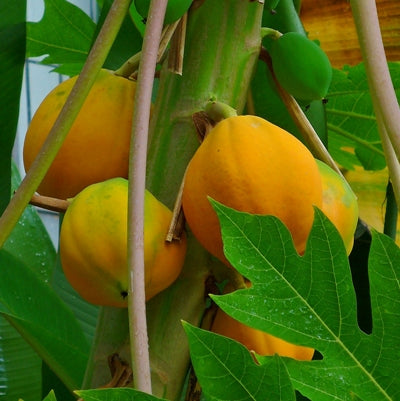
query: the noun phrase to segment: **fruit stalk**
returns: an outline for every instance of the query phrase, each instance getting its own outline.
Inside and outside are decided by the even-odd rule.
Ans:
[[[24,210],[28,204],[55,157],[70,129],[79,111],[105,60],[129,8],[130,0],[115,0],[102,27],[96,40],[89,54],[88,58],[76,83],[39,154],[8,205],[0,219],[0,247],[2,247]]]
[[[144,203],[148,132],[150,116],[151,98],[154,77],[167,0],[151,0],[142,49],[142,57],[139,67],[137,87],[133,119],[129,172],[128,221],[128,262],[129,274],[129,295],[128,299],[132,364],[134,371],[134,379],[135,387],[139,390],[151,394],[152,390],[148,346],[146,312],[144,250]]]
[[[338,174],[343,175],[342,174],[320,138],[303,111],[293,96],[288,93],[280,84],[273,73],[270,57],[266,51],[262,50],[260,57],[266,64],[270,70],[278,92],[281,98],[287,107],[288,111],[299,130],[305,142],[316,158],[317,158],[323,161],[336,171]]]

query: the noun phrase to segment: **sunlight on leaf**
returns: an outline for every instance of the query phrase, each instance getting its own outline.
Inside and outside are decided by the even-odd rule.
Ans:
[[[332,83],[327,97],[328,101],[326,105],[329,142],[329,150],[336,161],[347,169],[351,169],[360,164],[367,170],[380,170],[386,166],[375,117],[363,62],[355,67],[346,67],[342,70],[334,70]],[[400,66],[396,63],[389,63],[390,71],[395,88],[399,86]]]
[[[42,19],[38,22],[27,22],[27,57],[46,56],[42,62],[45,64],[67,64],[74,67],[75,71],[81,67],[85,61],[92,42],[96,25],[81,9],[70,3],[64,0],[45,0],[45,11]],[[66,73],[65,68],[62,72]]]
[[[233,266],[253,283],[251,288],[222,296],[212,296],[216,303],[226,312],[241,322],[272,334],[290,342],[315,348],[322,354],[323,359],[309,362],[301,362],[288,358],[284,359],[294,387],[312,400],[353,400],[355,396],[366,401],[393,400],[399,397],[398,362],[400,358],[400,315],[398,266],[392,262],[400,260],[400,250],[390,239],[381,234],[374,233],[369,263],[373,317],[373,331],[370,336],[360,330],[357,322],[355,294],[347,258],[340,236],[330,221],[316,208],[315,219],[305,254],[302,258],[295,252],[289,231],[277,218],[270,216],[260,216],[237,212],[213,201],[213,205],[220,219],[226,256]]]

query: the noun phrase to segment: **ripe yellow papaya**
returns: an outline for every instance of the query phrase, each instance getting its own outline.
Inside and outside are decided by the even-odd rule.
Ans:
[[[357,225],[359,215],[357,198],[350,186],[343,178],[330,167],[321,161],[316,160],[319,168],[322,179],[323,195],[322,205],[321,209],[324,213],[331,221],[335,226],[341,235],[348,255],[349,255],[352,249],[354,241],[354,235]]]
[[[114,75],[111,71],[102,69],[99,73],[93,86],[86,100],[55,159],[37,191],[42,195],[65,199],[72,197],[88,185],[115,177],[128,177],[129,151],[133,108],[136,86],[134,81]],[[29,169],[41,148],[62,108],[77,78],[77,75],[61,83],[48,94],[35,113],[26,133],[23,152],[25,171]]]
[[[249,115],[230,117],[219,122],[207,135],[188,164],[182,196],[182,205],[187,222],[196,239],[214,256],[227,263],[223,252],[220,228],[217,216],[208,200],[208,196],[233,209],[254,214],[273,215],[281,219],[291,232],[297,251],[303,254],[314,217],[313,206],[322,207],[322,182],[317,163],[308,149],[294,136],[277,126],[259,117]]]
[[[128,181],[122,178],[113,178],[87,187],[72,199],[62,222],[60,236],[60,254],[62,267],[68,281],[83,298],[92,304],[120,307],[126,307],[128,290],[127,249],[127,227]],[[145,282],[146,300],[150,299],[173,283],[180,273],[183,265],[186,251],[186,238],[184,233],[180,241],[166,242],[165,238],[172,215],[171,211],[154,197],[150,192],[146,191],[145,196],[144,234]]]

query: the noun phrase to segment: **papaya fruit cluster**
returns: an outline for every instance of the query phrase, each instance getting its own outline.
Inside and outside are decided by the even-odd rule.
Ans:
[[[275,216],[281,219],[291,233],[296,250],[301,254],[305,251],[307,241],[313,221],[315,206],[321,209],[336,227],[342,238],[348,255],[352,249],[354,234],[358,219],[358,208],[356,196],[343,178],[331,168],[313,157],[309,150],[296,138],[281,128],[259,117],[247,115],[230,117],[219,122],[210,130],[190,161],[186,173],[182,197],[182,204],[186,219],[191,231],[204,248],[223,262],[230,266],[224,254],[218,218],[209,201],[210,197],[231,208],[248,213]],[[222,311],[218,309],[211,330],[236,340],[260,355],[272,355],[276,353],[298,359],[311,360],[315,351],[306,347],[288,343],[267,333],[249,327],[235,320]]]
[[[110,71],[103,69],[99,73],[94,84],[67,137],[38,189],[41,195],[71,200],[63,219],[60,234],[60,257],[65,276],[78,293],[89,302],[99,305],[126,307],[128,291],[127,242],[128,174],[131,130],[136,82],[115,75]],[[144,241],[146,300],[151,298],[169,286],[178,276],[182,268],[186,252],[186,238],[184,234],[180,240],[166,243],[165,239],[173,213],[147,190],[145,196]],[[26,171],[30,168],[40,150],[76,81],[76,76],[63,82],[48,94],[37,110],[28,129],[24,145],[24,160]]]

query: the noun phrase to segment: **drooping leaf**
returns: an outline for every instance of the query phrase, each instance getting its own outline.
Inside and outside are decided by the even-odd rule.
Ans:
[[[18,332],[11,326],[7,320],[0,316],[0,399],[9,400],[17,400],[22,397],[26,401],[37,401],[41,395],[41,360],[28,344],[23,340]]]
[[[29,22],[27,25],[27,57],[47,56],[41,62],[45,64],[55,64],[62,65],[62,73],[70,75],[74,75],[79,72],[82,66],[85,61],[91,45],[96,25],[87,14],[84,13],[81,9],[65,0],[45,0],[45,10],[42,19],[38,22]]]
[[[352,169],[357,165],[361,165],[368,170],[378,170],[384,168],[386,164],[379,135],[365,71],[364,63],[362,63],[354,67],[347,67],[342,70],[334,70],[332,82],[327,98],[328,102],[326,106],[328,127],[329,145],[329,150],[336,161],[348,169]],[[400,66],[396,63],[388,63],[395,88],[399,88],[400,80]]]
[[[76,391],[76,394],[84,400],[82,401],[167,401],[165,400],[134,389],[128,388],[111,388],[109,389],[83,390]]]
[[[65,383],[72,390],[80,387],[88,358],[89,346],[78,323],[72,313],[64,304],[48,284],[22,262],[3,249],[0,253],[0,304],[0,313],[8,319],[25,340],[29,342],[39,355]]]
[[[285,401],[294,401],[296,397],[285,367],[278,356],[271,358],[262,366],[257,365],[248,350],[238,342],[214,333],[194,327],[188,323],[184,323],[184,328],[188,337],[192,363],[206,400],[225,401],[254,400]]]
[[[322,360],[306,362],[283,358],[294,387],[313,401],[361,399],[365,401],[392,400],[399,399],[399,388],[398,363],[400,356],[400,301],[398,262],[400,258],[400,250],[391,240],[381,234],[375,233],[369,263],[373,325],[372,335],[365,334],[357,324],[356,299],[347,258],[341,239],[333,224],[317,209],[314,223],[305,254],[302,258],[296,252],[289,232],[277,218],[270,216],[257,216],[237,212],[212,202],[221,222],[226,256],[235,268],[252,282],[251,288],[222,296],[213,297],[218,305],[234,318],[248,325],[270,333],[292,343],[308,346],[317,349],[322,356]]]
[[[8,204],[11,193],[11,166],[12,150],[15,138],[18,119],[23,71],[25,59],[25,48],[26,26],[25,22],[26,6],[26,1],[16,1],[10,2],[6,0],[0,0],[0,74],[1,78],[0,83],[0,91],[1,95],[0,106],[0,215]]]
[[[41,395],[41,378],[42,362],[37,354],[3,316],[0,316],[0,395],[13,399],[22,398],[26,401],[36,401]],[[29,268],[42,282],[48,282],[54,267],[55,257],[55,250],[48,234],[39,216],[32,206],[28,206],[25,210],[3,248],[23,263],[29,260]],[[16,189],[20,182],[20,177],[16,166],[13,162],[11,180],[12,190]],[[24,279],[20,277],[15,277],[16,281]],[[18,362],[18,368],[15,367]]]
[[[51,284],[54,289],[63,302],[71,309],[82,328],[83,332],[89,343],[91,343],[95,334],[95,330],[97,325],[97,320],[99,312],[99,307],[89,303],[82,298],[70,284],[66,278],[63,272],[59,255],[58,255],[54,272],[51,282]]]

